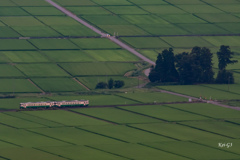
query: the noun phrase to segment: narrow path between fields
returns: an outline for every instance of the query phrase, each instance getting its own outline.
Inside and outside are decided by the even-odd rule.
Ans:
[[[140,58],[145,61],[153,65],[155,65],[155,62],[152,61],[141,54],[129,46],[125,44],[116,38],[112,36],[110,36],[106,33],[104,33],[98,29],[91,25],[86,22],[78,17],[77,16],[66,9],[57,4],[51,0],[44,0],[49,3],[53,6],[58,9],[62,12],[66,14],[68,16],[72,18],[89,28],[95,32],[101,35],[101,37],[110,39],[112,41],[118,45],[132,53]]]
[[[91,25],[86,22],[78,17],[74,14],[63,7],[59,5],[51,0],[44,0],[49,3],[56,8],[68,16],[74,19],[92,30],[100,35],[101,35],[102,38],[107,38],[109,39],[118,45],[132,53],[140,58],[145,61],[153,65],[155,65],[155,62],[152,61],[135,50],[131,47],[122,42],[113,36],[110,36],[106,33],[104,33],[98,29]],[[234,109],[236,110],[240,110],[240,108],[221,104],[219,102],[209,101],[203,100],[203,102],[209,103],[223,107],[228,108]],[[193,99],[197,99],[197,98],[189,96],[187,96],[182,94],[171,92],[163,90],[160,91],[162,92],[179,96]],[[146,71],[147,74],[150,71]]]
[[[85,88],[85,89],[90,90],[88,87],[83,84],[78,80],[75,78],[72,79],[74,80],[79,84]]]

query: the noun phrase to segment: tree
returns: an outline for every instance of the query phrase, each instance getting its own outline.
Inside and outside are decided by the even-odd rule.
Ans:
[[[95,88],[98,89],[106,89],[108,85],[106,82],[99,82],[96,86]]]
[[[212,69],[212,64],[213,66],[212,59],[213,55],[209,49],[204,47],[203,48],[199,47],[195,47],[194,46],[190,53],[184,52],[175,56],[176,65],[179,75],[181,85],[182,84],[204,83],[212,83],[214,80],[213,75],[214,77],[214,73]]]
[[[108,88],[111,89],[113,88],[114,84],[114,82],[112,78],[110,78],[108,82]]]
[[[114,83],[114,87],[116,88],[120,88],[124,86],[125,85],[124,81],[120,80],[115,80]]]
[[[235,53],[230,51],[230,47],[228,46],[221,45],[220,48],[221,49],[217,52],[218,62],[219,60],[218,67],[221,70],[226,69],[226,66],[229,64],[233,64],[239,62],[236,60],[231,60],[231,59],[234,54]]]
[[[234,84],[234,80],[233,73],[229,71],[226,71],[224,68],[223,70],[219,70],[218,73],[216,80],[216,83],[221,84]]]
[[[175,60],[173,50],[172,48],[169,48],[169,50],[166,49],[161,52],[163,53],[159,53],[156,61],[156,65],[155,67],[151,69],[151,71],[149,75],[149,80],[152,82],[176,82],[179,80],[179,76],[177,71],[175,67]]]

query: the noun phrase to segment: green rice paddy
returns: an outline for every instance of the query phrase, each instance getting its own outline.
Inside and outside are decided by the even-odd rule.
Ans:
[[[98,159],[111,160],[119,159],[156,160],[218,159],[227,160],[240,158],[239,126],[240,122],[239,111],[204,103],[187,103],[188,99],[156,91],[130,88],[146,82],[135,78],[129,78],[122,76],[131,71],[136,71],[140,65],[139,58],[124,50],[106,38],[102,38],[94,32],[61,12],[43,0],[0,0],[0,107],[1,111],[0,116],[0,160],[49,160],[79,159],[94,160]],[[239,34],[240,10],[240,0],[234,0],[111,0],[53,0],[57,3],[104,32],[116,37],[134,48],[155,62],[157,56],[163,49],[171,47],[177,53],[191,50],[193,46],[209,47],[214,53],[218,50],[220,45],[229,45],[233,51],[239,54],[239,37],[224,34]],[[227,68],[234,71],[237,84],[231,85],[221,85],[157,86],[157,88],[168,90],[199,98],[218,100],[234,100],[229,102],[239,103],[239,65],[235,64]],[[94,108],[86,107],[82,108],[66,108],[62,110],[38,110],[30,111],[20,110],[16,112],[9,111],[9,109],[18,109],[20,102],[58,101],[87,99]],[[111,92],[104,90],[94,90],[96,85],[100,81],[106,82],[109,78],[125,81],[125,88]],[[219,143],[232,143],[231,148],[219,147]],[[173,103],[182,102],[180,104],[149,105],[155,103]],[[88,87],[92,92],[83,87],[80,83]],[[240,59],[239,55],[235,55],[235,59]],[[216,54],[214,60],[216,68]],[[97,107],[109,105],[115,106]],[[5,98],[9,96],[16,98]]]

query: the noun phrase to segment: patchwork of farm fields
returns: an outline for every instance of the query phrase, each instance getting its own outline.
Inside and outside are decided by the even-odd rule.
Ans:
[[[163,89],[199,98],[225,101],[229,104],[239,105],[240,87],[239,63],[227,67],[234,72],[236,84],[232,85],[194,85],[184,86],[174,85],[156,86],[158,90],[134,88],[147,82],[141,76],[131,77],[149,66],[136,56],[66,15],[44,0],[0,0],[0,160],[80,160],[116,160],[120,159],[153,160],[194,160],[210,160],[214,159],[223,160],[240,160],[240,128],[240,111],[200,102],[188,103],[186,98],[158,91]],[[229,45],[235,53],[234,58],[240,60],[240,37],[240,0],[94,0],[52,0],[101,31],[115,37],[132,47],[151,60],[155,62],[158,53],[167,48],[173,48],[175,53],[189,52],[193,46],[208,47],[215,53],[221,45]],[[91,106],[82,108],[71,108],[40,110],[19,110],[19,102],[30,102],[75,100],[84,99],[89,100]],[[107,90],[95,90],[97,82],[106,82],[111,78],[115,80],[124,80],[125,84],[124,89],[111,92]],[[214,67],[217,68],[217,59],[214,53]]]

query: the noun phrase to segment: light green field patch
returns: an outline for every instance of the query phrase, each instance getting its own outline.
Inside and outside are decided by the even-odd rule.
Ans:
[[[172,5],[145,5],[140,7],[147,11],[154,14],[181,14],[186,13],[186,12]]]
[[[92,57],[97,61],[125,61],[123,62],[132,61],[139,61],[139,58],[134,55],[131,53],[125,50],[85,50],[84,52],[88,55]]]
[[[30,130],[46,136],[54,137],[54,139],[57,139],[77,145],[86,145],[105,144],[119,144],[123,143],[123,142],[97,134],[88,132],[80,129],[78,129],[75,127],[62,127],[58,128],[50,128],[36,129],[32,129]]]
[[[141,53],[145,56],[153,61],[156,61],[158,54],[159,53],[154,50],[151,50],[141,49],[140,52]]]
[[[6,62],[4,63],[11,62],[11,61],[4,53],[4,51],[0,51],[0,62]]]
[[[172,139],[158,135],[147,132],[137,129],[123,125],[102,125],[100,126],[84,126],[78,127],[86,130],[104,135],[125,141],[129,143],[134,143],[151,142],[172,141],[173,141]]]
[[[47,26],[14,26],[16,27],[12,27],[12,28],[23,36],[26,37],[56,37],[61,36],[61,35],[49,27]]]
[[[124,84],[123,88],[134,87],[134,86],[138,86],[138,82],[139,84],[139,85],[146,82],[142,81],[142,80],[137,81],[139,80],[135,77],[136,78],[129,78],[121,76],[104,76],[94,77],[90,76],[88,77],[78,77],[78,80],[88,87],[88,88],[92,89],[96,89],[95,88],[97,84],[97,83],[102,82],[107,82],[111,77],[114,80],[120,80],[124,81],[125,84]]]
[[[201,0],[211,4],[236,4],[240,2],[236,0],[227,0],[229,1],[221,0]]]
[[[215,25],[216,25],[226,30],[227,30],[232,33],[237,33],[235,34],[239,33],[240,23],[215,23]]]
[[[78,47],[69,40],[67,39],[30,39],[29,41],[33,44],[39,49],[79,49]]]
[[[79,25],[79,22],[76,21],[70,17],[66,16],[36,16],[36,18],[43,22],[45,24],[51,26],[57,25],[62,26],[66,26]]]
[[[186,4],[188,5],[177,5],[177,7],[178,7],[186,11],[186,12],[193,13],[223,13],[221,10],[217,9],[216,8],[206,4],[200,5],[192,5]]]
[[[53,7],[22,7],[22,8],[32,15],[35,16],[50,16],[55,15],[53,16],[58,15],[64,15],[64,13],[63,13],[57,9]]]
[[[222,136],[207,132],[193,128],[182,125],[181,125],[174,123],[153,123],[151,124],[133,124],[129,125],[132,126],[141,130],[143,130],[158,134],[172,138],[177,139],[184,141],[200,141],[204,139],[207,140],[224,140],[228,138]]]
[[[9,142],[13,144],[19,145],[23,147],[30,147],[49,146],[62,146],[68,144],[55,139],[51,138],[41,135],[21,129],[17,129],[9,127],[2,125],[0,125],[1,132],[0,133],[1,139],[5,141]],[[2,150],[1,148],[0,154],[3,155]],[[12,154],[13,149],[12,151],[10,148],[11,154],[14,155],[16,154]],[[45,128],[40,128],[43,129]]]
[[[174,4],[189,4],[187,5],[194,4],[206,4],[204,3],[199,0],[180,0],[182,1],[176,0],[165,0],[168,2]]]
[[[94,0],[92,1],[100,5],[132,5],[132,3],[130,3],[126,0],[104,0],[98,1],[100,0]]]
[[[24,77],[24,76],[15,66],[7,64],[0,64],[0,77]]]
[[[45,76],[49,77],[62,76],[68,77],[69,75],[63,70],[58,66],[55,64],[19,64],[15,66],[25,74],[30,77],[40,77]]]
[[[104,38],[105,39],[99,38],[84,38],[80,39],[71,39],[72,43],[73,42],[81,48],[84,49],[105,49],[116,48],[120,48],[120,47],[108,39]]]
[[[75,25],[69,26],[71,25],[67,25],[63,26],[65,25],[60,26],[60,25],[55,26],[51,26],[52,28],[58,32],[59,32],[64,36],[99,36],[98,34],[94,32],[90,29],[84,26],[79,24],[80,25]]]
[[[167,104],[167,106],[168,106],[185,111],[202,115],[214,118],[224,119],[227,118],[240,118],[240,111],[235,110],[218,106],[211,104],[200,103],[196,104]]]
[[[73,0],[66,0],[68,1],[64,0],[55,0],[56,2],[63,6],[83,6],[88,5],[86,6],[91,5],[97,5],[94,3],[90,0],[83,0],[79,1]]]
[[[26,111],[25,114],[27,114],[45,119],[62,124],[66,125],[67,126],[72,126],[89,125],[105,125],[109,123],[102,121],[93,118],[78,114],[67,111],[59,110],[54,110],[56,111],[51,110],[47,110],[45,111],[33,111],[35,112],[30,111]]]
[[[108,11],[102,7],[90,6],[92,7],[67,7],[68,11],[69,10],[73,13],[77,15],[103,15],[110,14],[112,13]]]
[[[171,24],[156,24],[150,25],[152,24],[148,24],[144,25],[137,25],[146,31],[152,34],[153,35],[187,35],[190,33],[188,32],[187,31],[176,26]]]
[[[161,39],[162,39],[169,44],[174,47],[181,48],[191,48],[195,46],[204,47],[210,47],[213,45],[209,43],[209,42],[204,39],[200,37],[161,37]]]
[[[45,1],[39,0],[20,0],[22,1],[16,0],[12,0],[13,2],[20,6],[50,6],[50,4]]]
[[[48,159],[55,160],[65,160],[65,158],[60,157],[56,155],[55,155],[45,152],[36,149],[30,148],[19,148],[19,147],[17,148],[5,149],[1,149],[0,154],[3,156],[8,158],[12,160],[33,160],[31,159],[38,160]],[[15,152],[14,153],[14,154],[11,153]]]
[[[8,17],[0,17],[0,20],[9,26],[13,27],[14,26],[43,26],[45,25],[33,17],[29,16],[10,16]]]
[[[20,37],[20,35],[15,31],[9,27],[5,26],[1,26],[0,24],[1,28],[0,26],[0,37]]]
[[[94,108],[76,109],[71,109],[74,111],[87,115],[109,121],[121,124],[142,123],[147,123],[160,122],[162,121],[152,118],[151,118],[137,114],[122,110],[110,107],[107,108]]]
[[[35,123],[31,122],[18,118],[8,115],[1,113],[0,114],[0,118],[1,124],[7,125],[15,128],[26,128],[24,129],[29,128],[38,128],[43,127],[45,126]]]
[[[178,155],[191,158],[192,159],[215,159],[213,158],[222,159],[226,159],[233,158],[231,159],[237,158],[240,156],[235,154],[219,150],[218,148],[213,148],[205,146],[191,142],[175,142],[177,143],[169,142],[165,142],[161,143],[157,142],[158,143],[146,143],[148,146],[156,148]],[[217,144],[216,145],[217,147]]]
[[[185,98],[173,95],[163,93],[159,92],[155,93],[156,92],[139,92],[133,93],[129,92],[127,93],[122,93],[116,94],[122,97],[130,98],[130,99],[138,101],[145,103],[159,103],[164,102],[183,101],[181,102],[188,100]]]
[[[203,120],[210,119],[203,116],[198,116],[200,115],[190,113],[183,111],[171,108],[165,106],[161,106],[154,105],[150,106],[139,106],[119,107],[122,108],[125,110],[134,111],[132,112],[143,114],[141,115],[146,115],[152,117],[161,119],[169,121],[182,121],[199,120]]]
[[[17,7],[1,7],[0,12],[0,16],[25,16],[30,15],[22,9],[23,8]]]
[[[25,112],[23,111],[20,112],[3,112],[6,114],[20,119],[25,120],[29,122],[31,122],[42,125],[46,127],[61,127],[64,125],[51,121],[41,118],[37,117],[33,115],[25,114]],[[30,99],[28,100],[23,98],[21,99],[22,101],[20,102],[30,102],[28,101],[34,102],[34,101],[38,102],[43,101],[47,101],[47,99],[40,99],[39,97],[38,101],[35,97],[35,99]]]
[[[160,0],[147,0],[149,1],[141,0],[130,0],[128,1],[135,3],[133,4],[142,5],[148,5],[163,4],[169,4],[165,2],[166,1]]]
[[[239,95],[228,92],[217,90],[212,88],[206,87],[199,85],[177,85],[173,86],[161,86],[157,87],[159,88],[175,92],[195,97],[200,98],[200,96],[203,98],[210,99],[210,98],[214,100],[234,99],[239,99]]]
[[[106,9],[111,11],[112,12],[116,14],[129,14],[127,15],[132,14],[147,14],[149,13],[136,6],[106,6],[103,8],[107,8]]]
[[[191,14],[171,14],[169,15],[164,15],[159,17],[161,17],[167,21],[171,23],[182,23],[180,24],[187,23],[205,23],[207,22]]]
[[[178,24],[176,25],[182,28],[183,28],[189,32],[193,34],[204,34],[202,35],[207,34],[227,34],[231,33],[231,32],[221,28],[222,27],[219,27],[214,24]]]
[[[195,14],[199,17],[211,23],[220,23],[235,22],[240,22],[240,18],[237,17],[233,15],[225,13],[203,13],[201,14]]]
[[[49,62],[48,58],[41,53],[37,51],[3,51],[2,54],[4,54],[9,59],[13,62],[18,62],[16,63],[23,62],[28,62],[26,63],[33,62]]]
[[[159,17],[155,15],[122,15],[121,17],[133,24],[168,24],[168,22]]]
[[[228,45],[232,47],[235,46],[239,46],[239,42],[240,38],[239,36],[220,36],[216,37],[212,36],[208,36],[204,37],[201,37],[204,39],[215,46],[218,47],[222,45]]]
[[[85,91],[86,89],[82,86],[72,79],[68,78],[35,78],[33,79],[32,79],[40,88],[47,92],[68,92],[81,91]]]
[[[135,48],[147,48],[145,49],[152,48],[167,48],[171,46],[165,42],[157,37],[123,37],[125,38],[121,38],[121,39],[129,44]]]
[[[92,51],[90,50],[83,51],[81,50],[55,50],[53,51],[42,51],[42,53],[48,57],[51,61],[58,62],[89,62],[96,61],[96,59],[90,56],[90,55],[84,52],[88,51]]]
[[[202,85],[210,88],[213,88],[218,90],[227,91],[225,92],[230,92],[238,94],[240,94],[240,85],[238,84],[204,84]]]
[[[99,27],[111,35],[118,36],[123,36],[140,35],[148,35],[150,34],[146,32],[140,28],[134,25],[98,25],[98,27]]]
[[[186,158],[176,155],[160,150],[149,147],[147,147],[143,145],[138,144],[124,143],[125,144],[121,144],[115,145],[117,144],[96,145],[92,145],[93,147],[104,151],[109,152],[126,157],[128,157],[128,159],[132,159],[143,160],[149,159],[154,160],[159,160],[159,156],[160,157],[165,160],[174,160],[172,159],[181,160],[186,160],[189,158]]]
[[[118,96],[110,95],[81,95],[77,96],[59,96],[49,97],[52,99],[58,101],[67,100],[71,100],[82,99],[89,100],[89,104],[90,106],[103,105],[112,105],[129,104],[135,104],[140,103],[135,101],[123,98]]]
[[[196,122],[192,121],[190,122],[179,122],[182,124],[192,127],[198,128],[202,130],[210,131],[210,132],[226,136],[226,137],[239,138],[240,136],[239,134],[240,130],[239,125],[234,124],[222,121],[210,121],[200,122],[202,121]]]
[[[64,63],[60,64],[63,68],[73,75],[75,76],[94,75],[123,75],[128,71],[136,69],[136,66],[132,63],[120,63],[108,62],[106,63]]]
[[[18,93],[33,92],[38,93],[41,91],[27,80],[25,79],[0,79],[0,92],[6,92],[11,93],[20,92]],[[5,107],[7,107],[8,104],[7,103]]]
[[[236,4],[227,4],[213,5],[216,7],[228,13],[240,13],[240,3]]]
[[[0,6],[17,6],[10,0],[1,0],[0,2]]]
[[[0,50],[11,50],[9,51],[18,50],[34,50],[37,49],[26,40],[12,39],[0,39]]]
[[[93,159],[112,160],[125,160],[127,159],[116,155],[114,155],[110,153],[103,152],[99,150],[94,149],[89,147],[82,146],[78,146],[74,145],[75,146],[70,146],[58,147],[60,146],[54,147],[38,147],[38,148],[47,152],[48,152],[65,157],[71,159],[79,159],[80,156],[82,159],[95,160]]]
[[[101,15],[99,16],[81,16],[85,19],[91,23],[95,24],[96,25],[122,25],[131,24],[122,18],[118,16],[114,15]]]

